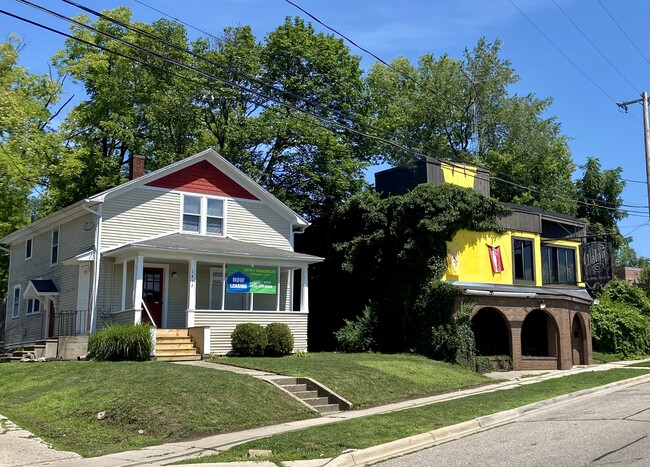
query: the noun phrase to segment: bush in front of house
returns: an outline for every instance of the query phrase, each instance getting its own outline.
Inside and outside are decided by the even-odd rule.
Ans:
[[[478,364],[485,368],[493,367],[487,358],[477,360],[475,338],[471,326],[471,310],[474,304],[467,302],[463,302],[460,306],[458,311],[453,315],[451,321],[447,324],[436,326],[432,328],[432,357],[436,359],[458,364],[467,368],[473,368]]]
[[[266,330],[261,325],[253,323],[239,323],[235,328],[231,334],[231,343],[233,352],[238,356],[243,356],[247,357],[254,356],[264,356],[268,342]]]
[[[349,320],[344,320],[345,324],[342,328],[335,332],[335,336],[337,341],[337,349],[343,352],[351,353],[364,352],[369,352],[377,349],[377,343],[375,337],[377,325],[377,318],[376,314],[372,308],[367,306],[360,317],[353,321]]]
[[[626,358],[650,354],[650,319],[635,308],[626,303],[605,301],[591,307],[593,346],[595,351],[614,354],[621,354]]]
[[[293,349],[294,345],[294,339],[289,326],[284,323],[275,322],[267,325],[265,329],[267,338],[266,356],[277,357],[289,355]]]
[[[88,343],[88,350],[92,359],[103,361],[142,361],[149,360],[153,349],[153,344],[150,325],[144,324],[132,325],[118,324],[112,324],[90,335]]]

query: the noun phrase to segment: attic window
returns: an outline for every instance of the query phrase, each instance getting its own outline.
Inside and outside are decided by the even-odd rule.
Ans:
[[[183,195],[182,210],[181,231],[186,232],[191,232],[200,234],[217,235],[221,236],[224,232],[224,207],[222,199],[204,196]]]

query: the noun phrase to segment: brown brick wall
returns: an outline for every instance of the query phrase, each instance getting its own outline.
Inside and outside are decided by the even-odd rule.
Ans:
[[[464,297],[475,303],[472,312],[472,317],[483,308],[494,308],[501,312],[508,324],[509,328],[511,356],[514,370],[561,369],[570,369],[574,364],[574,354],[575,352],[576,364],[582,363],[578,360],[581,354],[584,363],[588,364],[592,362],[591,331],[589,305],[565,299],[551,299],[545,298],[543,303],[536,298],[516,297],[482,296]],[[542,309],[542,303],[546,304],[544,310],[549,318],[549,336],[556,335],[556,346],[550,345],[550,357],[522,357],[521,334],[524,321],[530,311]],[[580,332],[576,339],[579,348],[574,352],[572,339],[573,319],[578,316]]]

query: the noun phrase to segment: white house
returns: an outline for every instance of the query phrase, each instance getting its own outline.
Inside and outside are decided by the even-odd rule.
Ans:
[[[10,250],[10,262],[5,341],[5,349],[22,347],[44,338],[72,335],[85,335],[110,323],[152,322],[161,336],[166,328],[188,330],[201,354],[227,354],[230,350],[230,334],[237,323],[252,322],[264,325],[273,322],[285,322],[294,334],[295,350],[307,350],[308,284],[307,266],[323,259],[294,251],[294,235],[304,232],[308,222],[212,150],[208,150],[145,175],[143,157],[133,156],[130,181],[62,209],[0,239],[0,243]]]

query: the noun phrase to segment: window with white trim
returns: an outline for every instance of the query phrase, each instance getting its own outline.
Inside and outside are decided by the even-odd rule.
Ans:
[[[12,306],[12,318],[19,318],[20,308],[21,285],[16,285],[15,287],[14,285],[13,301]]]
[[[26,240],[25,247],[25,260],[28,260],[32,258],[33,240],[33,238],[30,238]]]
[[[216,235],[220,236],[224,234],[224,207],[222,199],[214,198],[205,196],[184,194],[182,200],[181,231],[201,234]]]
[[[36,299],[28,299],[27,303],[27,307],[26,314],[29,315],[39,313],[41,309],[41,304],[40,300]]]
[[[58,228],[52,230],[51,243],[51,265],[54,265],[58,263],[59,249],[59,236],[60,232]]]

